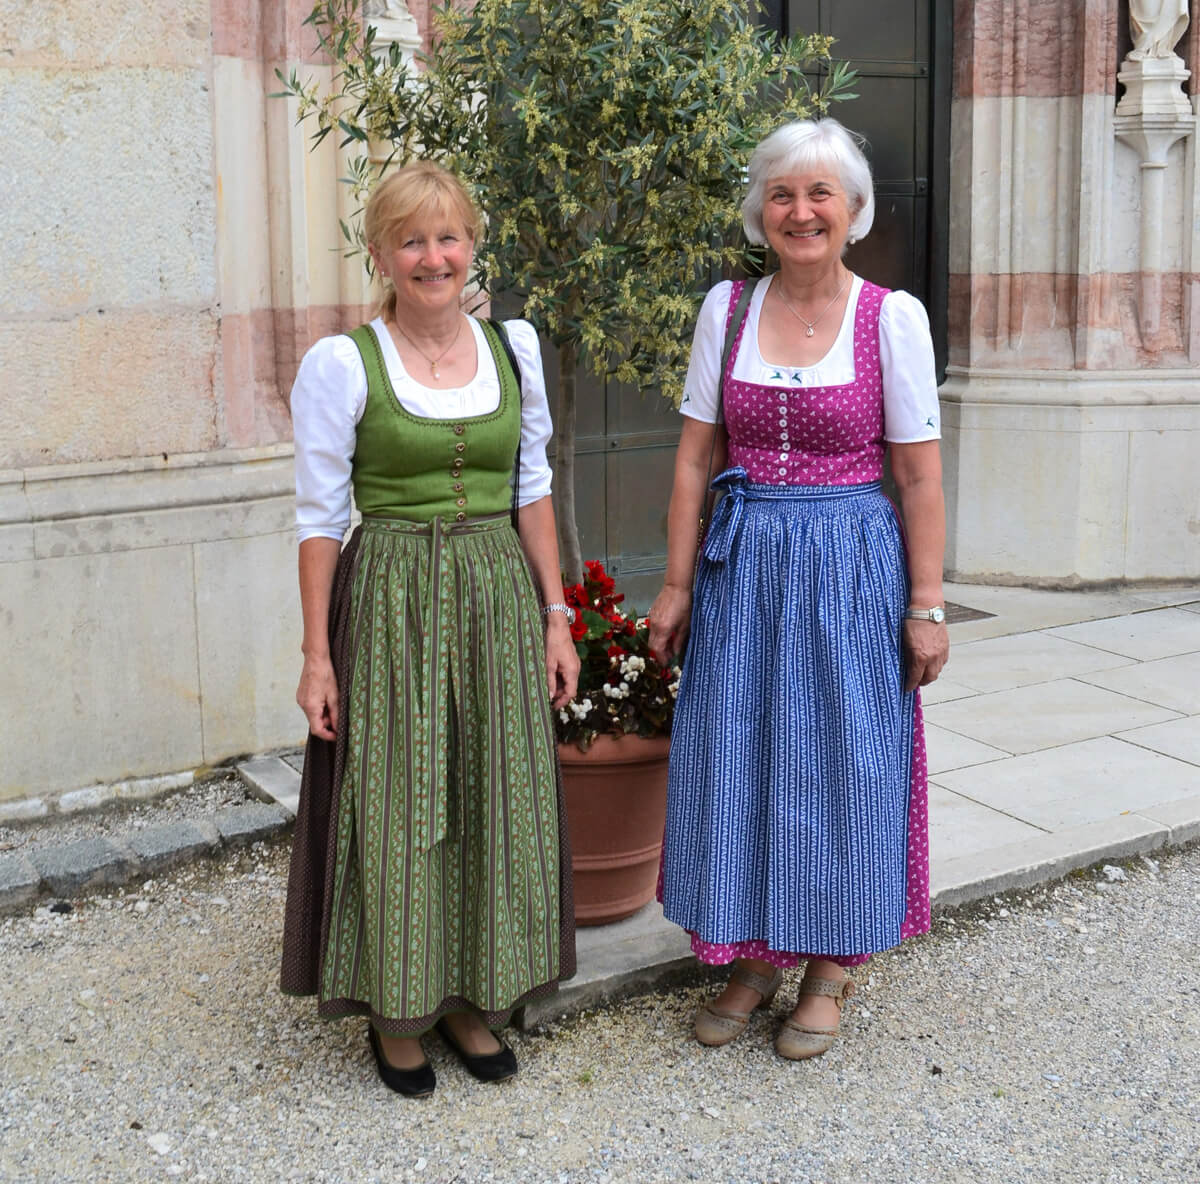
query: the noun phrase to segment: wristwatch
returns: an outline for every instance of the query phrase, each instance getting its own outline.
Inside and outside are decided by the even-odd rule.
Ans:
[[[945,612],[943,606],[935,606],[928,609],[920,609],[908,608],[905,613],[905,619],[923,620],[938,624],[945,623]]]
[[[576,618],[576,611],[565,603],[557,602],[546,604],[542,609],[543,615],[547,615],[553,612],[559,612],[566,616],[568,625],[574,625]]]

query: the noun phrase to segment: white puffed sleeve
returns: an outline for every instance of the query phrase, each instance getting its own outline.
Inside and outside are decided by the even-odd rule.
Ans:
[[[520,369],[521,377],[521,451],[518,496],[518,506],[524,506],[551,494],[552,474],[547,458],[546,449],[552,433],[552,424],[548,404],[539,342],[536,331],[528,321],[516,319],[503,322]]]
[[[706,423],[716,423],[720,380],[720,368],[732,285],[731,281],[722,281],[712,288],[705,297],[696,323],[680,410],[682,414]]]
[[[927,313],[920,301],[906,291],[898,290],[889,293],[882,302],[879,325],[881,366],[883,382],[885,440],[896,443],[909,443],[940,439],[940,410],[937,393],[936,366]]]
[[[356,426],[365,409],[367,379],[357,347],[348,336],[339,335],[322,338],[309,349],[302,361],[290,395],[295,447],[296,518],[298,542],[314,537],[342,539],[351,519],[351,463],[356,444]]]

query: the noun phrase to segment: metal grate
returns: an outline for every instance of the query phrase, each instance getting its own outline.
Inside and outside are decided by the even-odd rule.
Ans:
[[[950,602],[946,602],[944,606],[947,624],[954,624],[977,620],[992,618],[995,614]]]

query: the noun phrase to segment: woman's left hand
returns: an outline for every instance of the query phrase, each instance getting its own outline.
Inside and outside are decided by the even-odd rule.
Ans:
[[[549,693],[552,707],[559,710],[576,696],[581,663],[565,617],[559,613],[551,613],[549,617],[546,630],[545,651]]]
[[[906,619],[904,623],[904,647],[906,672],[905,693],[909,692],[920,686],[929,685],[937,679],[949,656],[949,636],[947,627],[944,623],[936,624],[930,621]]]

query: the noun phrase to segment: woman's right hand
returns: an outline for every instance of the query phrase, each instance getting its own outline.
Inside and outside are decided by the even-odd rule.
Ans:
[[[311,733],[321,739],[335,741],[338,723],[338,691],[336,677],[329,657],[305,657],[295,700],[305,713]]]
[[[663,587],[649,612],[649,647],[665,662],[683,651],[689,633],[692,599],[691,590],[667,583]]]

